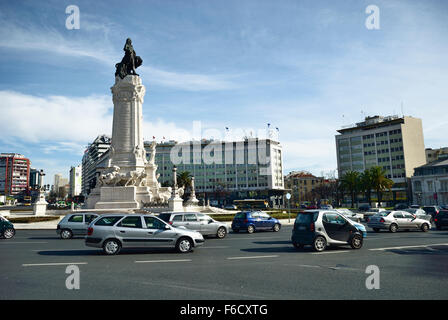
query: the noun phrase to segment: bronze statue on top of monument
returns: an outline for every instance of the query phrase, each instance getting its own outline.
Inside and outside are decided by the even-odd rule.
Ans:
[[[123,49],[126,52],[121,62],[115,65],[116,69],[115,76],[119,76],[122,79],[126,77],[126,75],[137,75],[135,69],[142,65],[142,60],[140,56],[137,56],[133,48],[131,39],[128,38]]]

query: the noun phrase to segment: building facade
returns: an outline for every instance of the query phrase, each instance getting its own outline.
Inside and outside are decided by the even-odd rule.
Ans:
[[[111,145],[111,138],[106,135],[101,135],[96,137],[94,141],[90,143],[84,153],[82,160],[82,164],[81,191],[82,195],[87,196],[94,187],[96,183],[96,179],[98,174],[98,171],[103,169],[105,165],[108,158],[107,153]]]
[[[384,201],[409,201],[410,193],[408,182],[415,168],[426,163],[422,124],[421,119],[406,116],[402,117],[394,116],[385,117],[379,116],[365,117],[365,121],[342,128],[336,136],[336,143],[338,170],[339,177],[343,177],[344,173],[351,170],[361,172],[374,166],[381,166],[386,172],[386,176],[394,181],[394,185],[391,194],[383,196]]]
[[[42,178],[41,174],[40,174],[39,170],[38,170],[34,168],[30,168],[29,185],[30,189],[35,190],[37,190],[40,186]]]
[[[448,155],[448,147],[444,147],[442,148],[434,149],[430,148],[426,148],[425,151],[426,159],[426,163],[429,163],[438,160],[440,155],[441,156]]]
[[[268,199],[273,206],[283,205],[282,197],[284,192],[283,165],[282,147],[278,142],[268,139],[244,139],[246,140],[229,142],[208,140],[196,141],[191,141],[179,144],[174,141],[170,141],[157,144],[156,149],[155,162],[158,166],[159,182],[163,184],[171,184],[173,180],[172,168],[176,165],[178,174],[187,170],[195,179],[195,185],[196,195],[200,198],[207,198],[215,205],[231,204],[234,199]],[[149,143],[145,143],[148,160],[150,156]]]
[[[212,205],[219,205],[230,204],[236,199],[267,199],[272,206],[280,206],[284,204],[283,198],[284,190],[283,167],[282,147],[278,142],[268,139],[247,139],[243,141],[226,142],[209,140],[192,141],[181,143],[174,141],[161,142],[156,145],[155,163],[158,167],[157,171],[159,183],[164,186],[172,186],[173,178],[173,169],[176,165],[178,174],[187,171],[195,178],[195,189],[197,198],[210,200]],[[96,178],[107,165],[109,158],[108,148],[98,157],[83,156],[83,195],[88,195],[95,184]],[[145,141],[144,145],[148,161],[151,156],[150,141]],[[84,180],[85,176],[91,178],[92,184]],[[89,168],[85,168],[84,163],[90,161]],[[93,154],[98,155],[96,150]]]
[[[415,168],[414,175],[411,179],[412,183],[413,201],[414,204],[423,205],[435,205],[448,204],[448,154],[446,155],[439,155],[438,159],[422,166]]]
[[[21,154],[11,153],[2,153],[0,156],[0,194],[8,196],[14,196],[18,195],[24,191],[30,190],[29,189],[30,161]]]
[[[306,202],[313,202],[317,200],[313,192],[318,188],[329,182],[323,177],[317,177],[310,173],[305,171],[293,171],[284,177],[285,183],[285,188],[290,190],[291,197],[290,201],[291,207],[298,207],[301,203]]]
[[[71,167],[70,172],[69,185],[70,183],[69,196],[72,197],[78,196],[81,194],[82,190],[82,165],[77,165],[79,166]]]

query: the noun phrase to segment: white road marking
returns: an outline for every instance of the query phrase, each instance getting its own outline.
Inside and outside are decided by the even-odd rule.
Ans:
[[[22,264],[23,267],[43,266],[51,266],[68,265],[84,265],[88,263],[86,262],[71,262],[69,263],[50,263],[32,264]]]
[[[248,259],[252,259],[267,258],[274,258],[279,256],[277,255],[268,255],[264,256],[250,256],[234,257],[229,257],[226,259],[231,260]]]
[[[190,262],[193,260],[189,259],[180,259],[176,260],[156,260],[140,261],[135,261],[135,263],[155,263],[172,262]]]
[[[348,250],[344,250],[342,251],[332,251],[316,252],[311,254],[315,255],[330,254],[334,254],[341,253],[352,252]]]
[[[420,245],[406,246],[392,247],[380,248],[368,249],[371,251],[379,251],[390,250],[399,249],[416,248],[434,246],[447,246],[448,244],[448,243],[440,243],[438,244],[430,244]]]
[[[196,249],[217,249],[226,248],[230,248],[227,246],[211,246],[209,247],[199,247]]]
[[[315,265],[298,265],[298,267],[311,268],[321,268],[321,266]]]

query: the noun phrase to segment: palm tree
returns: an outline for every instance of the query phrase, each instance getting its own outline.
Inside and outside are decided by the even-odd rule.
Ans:
[[[184,172],[180,172],[177,176],[177,181],[178,187],[183,187],[185,191],[186,189],[191,187],[191,176],[190,172],[186,171],[182,171]]]
[[[351,208],[355,208],[354,207],[355,198],[358,192],[360,184],[360,177],[359,172],[350,170],[351,171],[348,171],[342,176],[341,181],[342,187],[347,191],[348,191],[351,196]]]
[[[360,175],[360,185],[369,204],[371,207],[371,191],[374,187],[373,185],[372,174],[371,170],[367,169],[365,169]]]
[[[378,166],[375,166],[371,168],[370,169],[372,180],[372,188],[376,191],[378,200],[378,204],[380,204],[382,199],[382,194],[386,189],[390,190],[392,187],[394,183],[392,180],[386,177],[386,172],[382,167]]]

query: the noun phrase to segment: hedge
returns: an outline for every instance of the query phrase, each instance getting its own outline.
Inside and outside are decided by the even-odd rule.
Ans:
[[[57,220],[61,217],[57,216],[41,216],[43,217],[37,216],[39,217],[11,217],[7,219],[12,223],[30,223],[41,222]]]

